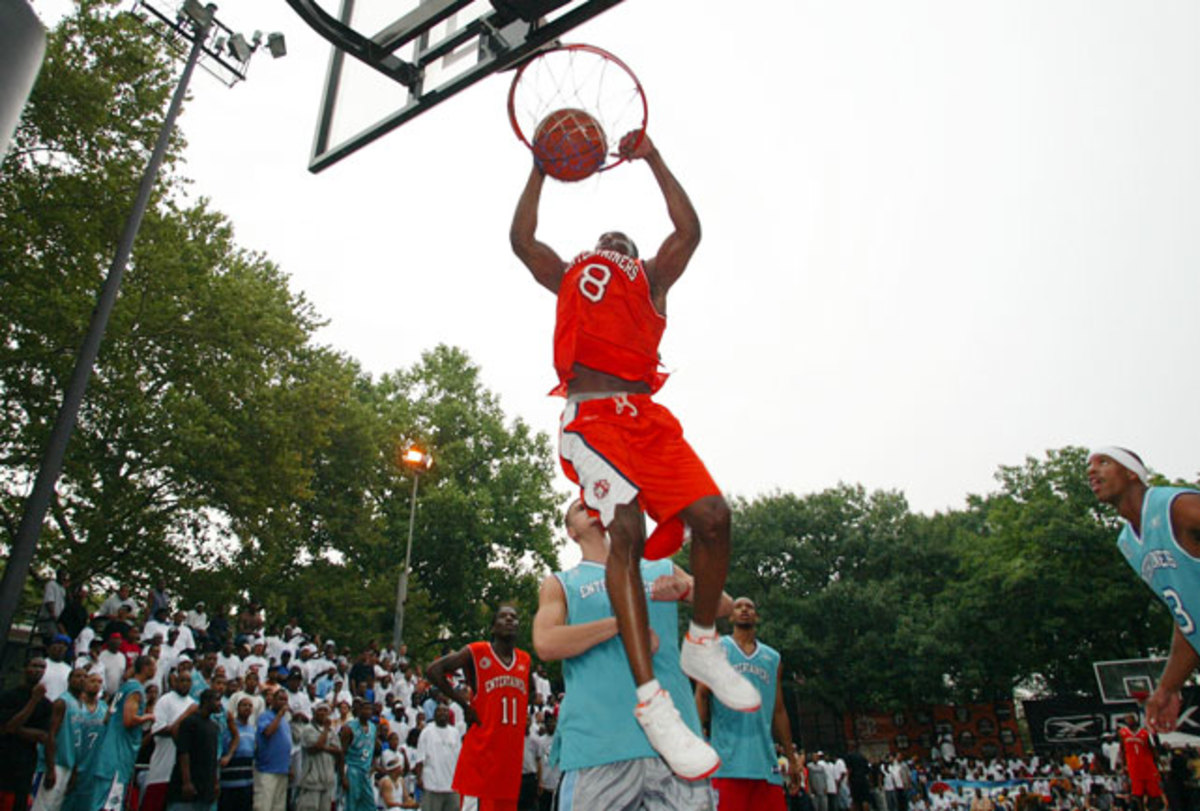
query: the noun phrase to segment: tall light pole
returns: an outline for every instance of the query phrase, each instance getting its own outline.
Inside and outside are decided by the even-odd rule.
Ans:
[[[177,50],[187,47],[187,57],[140,185],[79,352],[10,552],[10,556],[0,586],[0,652],[5,647],[32,561],[41,529],[61,471],[66,451],[119,289],[139,229],[143,219],[194,69],[204,55],[211,61],[207,68],[230,84],[244,77],[252,49],[240,52],[229,45],[231,38],[221,34],[228,29],[215,19],[215,4],[202,5],[198,0],[184,0],[183,4],[171,15],[146,2],[139,4],[148,12],[147,23],[159,30]]]
[[[433,462],[432,456],[415,446],[409,446],[401,456],[401,462],[413,472],[413,482],[410,503],[410,512],[405,561],[398,583],[395,611],[393,646],[398,653],[403,642],[403,631],[405,604],[407,599],[408,581],[415,522],[415,516],[419,477],[430,468]]]

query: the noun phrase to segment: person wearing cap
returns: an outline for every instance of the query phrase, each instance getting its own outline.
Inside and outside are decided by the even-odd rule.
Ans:
[[[303,683],[303,673],[298,665],[287,672],[284,684],[288,694],[288,702],[295,722],[309,723],[313,716],[312,702]]]
[[[312,721],[298,726],[298,742],[303,752],[302,764],[296,798],[296,811],[328,811],[336,795],[338,767],[342,756],[338,735],[333,731],[329,704],[318,702],[312,706]]]
[[[1181,687],[1200,664],[1200,633],[1196,630],[1200,615],[1200,491],[1188,488],[1149,486],[1149,473],[1139,456],[1124,448],[1108,446],[1090,451],[1086,470],[1089,485],[1098,500],[1114,507],[1125,523],[1116,543],[1129,564],[1166,605],[1175,622],[1167,663],[1157,685],[1145,704],[1147,724],[1155,732],[1169,732],[1175,728],[1182,704]]]
[[[56,701],[67,692],[71,666],[64,660],[72,640],[66,634],[58,633],[51,638],[46,650],[47,660],[42,682],[46,687],[46,698],[52,702]]]
[[[406,768],[405,757],[399,752],[388,749],[382,753],[381,760],[381,770],[377,784],[380,805],[386,810],[411,807],[411,799],[404,788],[403,774]]]

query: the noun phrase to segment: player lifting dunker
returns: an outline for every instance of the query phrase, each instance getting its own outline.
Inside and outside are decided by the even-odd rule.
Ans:
[[[653,258],[641,261],[634,241],[619,231],[602,234],[595,248],[569,263],[535,237],[544,173],[534,164],[518,203],[509,235],[514,251],[539,283],[558,296],[553,358],[560,385],[554,392],[568,396],[560,427],[560,456],[565,473],[580,486],[584,505],[599,516],[611,539],[604,580],[637,689],[636,715],[651,744],[678,776],[698,780],[714,772],[720,761],[715,751],[683,723],[669,694],[660,687],[653,671],[646,599],[640,569],[641,558],[660,559],[675,553],[683,543],[685,523],[692,535],[691,565],[695,582],[693,619],[681,650],[682,671],[707,686],[727,707],[746,712],[758,710],[762,700],[753,686],[730,666],[713,627],[728,571],[730,551],[730,510],[702,462],[684,439],[677,419],[650,398],[667,377],[658,371],[658,346],[664,330],[667,292],[684,271],[700,240],[700,224],[693,206],[648,136],[622,138],[622,156],[647,162],[663,194],[673,229]],[[646,539],[643,509],[658,523],[654,532]]]

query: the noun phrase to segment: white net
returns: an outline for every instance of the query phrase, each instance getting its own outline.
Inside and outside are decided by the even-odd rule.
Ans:
[[[516,134],[527,146],[534,147],[539,126],[553,113],[562,110],[583,110],[603,129],[608,155],[598,170],[603,171],[623,162],[617,150],[621,140],[631,133],[639,140],[646,127],[647,107],[642,89],[636,77],[619,59],[600,49],[584,45],[571,45],[545,52],[523,65],[514,79],[509,98],[510,117]]]

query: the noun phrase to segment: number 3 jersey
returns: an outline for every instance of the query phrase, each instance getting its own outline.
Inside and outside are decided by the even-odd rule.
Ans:
[[[560,384],[552,393],[564,395],[576,364],[634,382],[645,382],[653,392],[661,388],[668,375],[659,372],[659,344],[666,326],[666,318],[655,308],[643,262],[613,251],[582,253],[566,270],[558,292],[557,315],[554,339],[554,361]]]
[[[1200,494],[1200,491],[1169,487],[1152,487],[1147,490],[1142,506],[1140,538],[1129,523],[1125,525],[1118,538],[1118,546],[1129,564],[1168,607],[1178,628],[1195,650],[1200,651],[1200,636],[1195,625],[1200,617],[1200,560],[1193,557],[1180,546],[1173,533],[1170,514],[1172,502],[1181,494]]]
[[[469,728],[463,740],[452,788],[462,796],[502,799],[515,799],[519,796],[526,727],[530,658],[528,653],[515,648],[513,660],[506,666],[499,658],[489,642],[483,641],[468,644],[474,667],[476,688],[471,703],[479,722]]]

